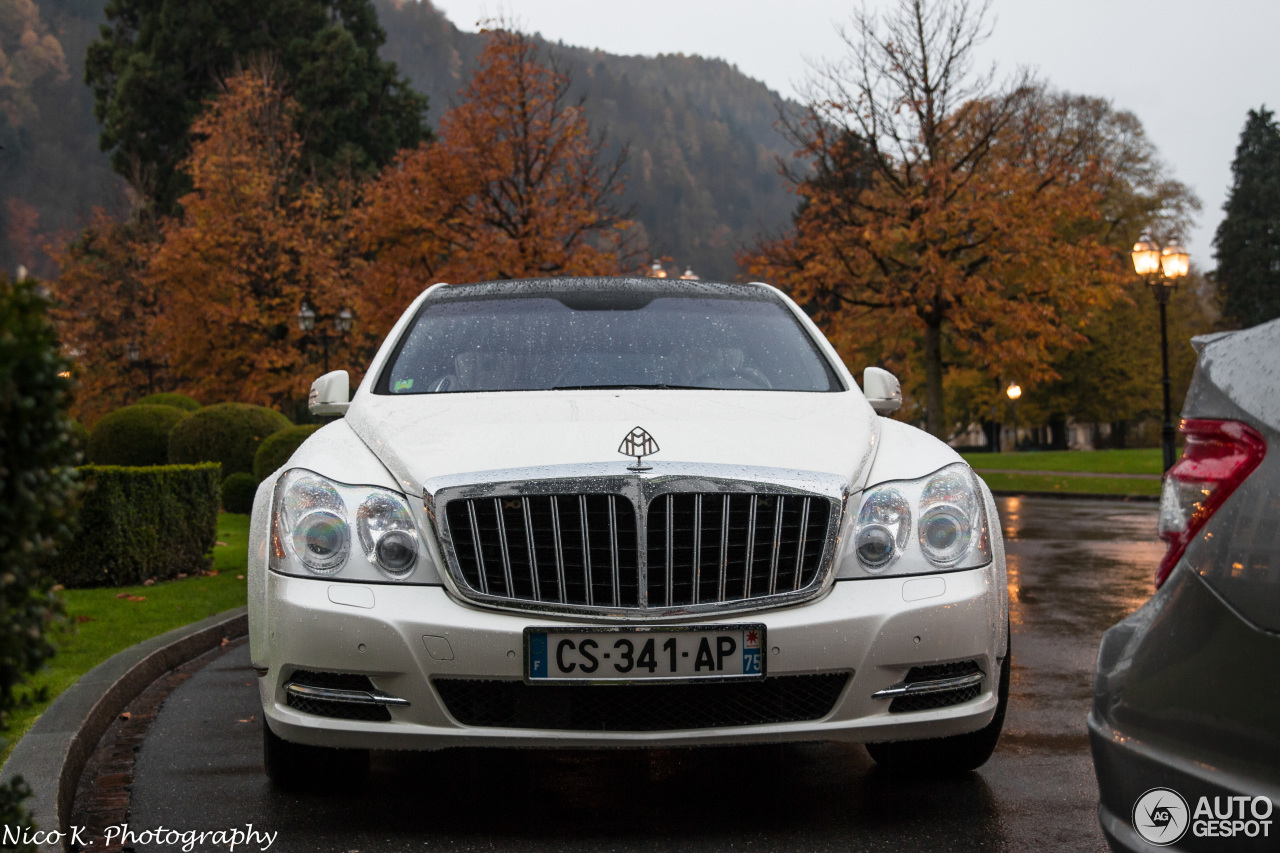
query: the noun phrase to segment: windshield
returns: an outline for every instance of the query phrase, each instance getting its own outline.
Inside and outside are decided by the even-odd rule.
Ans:
[[[822,392],[843,390],[833,371],[792,313],[769,293],[738,288],[742,296],[671,294],[622,290],[458,297],[428,300],[404,335],[379,382],[375,393],[391,394],[627,388],[755,390]]]

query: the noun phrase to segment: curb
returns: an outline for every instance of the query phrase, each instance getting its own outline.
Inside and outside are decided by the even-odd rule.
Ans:
[[[242,606],[154,637],[114,655],[85,674],[50,705],[14,749],[0,774],[0,784],[21,775],[34,794],[25,804],[42,832],[67,831],[75,792],[85,766],[107,728],[135,697],[164,673],[220,645],[223,639],[232,639],[247,635],[247,607]],[[63,853],[65,847],[60,841],[38,845],[39,853]]]
[[[1156,503],[1160,502],[1160,497],[1152,495],[1133,495],[1098,493],[1045,491],[1010,490],[991,490],[994,497],[1023,497],[1061,499],[1097,500],[1117,502],[1145,502]]]

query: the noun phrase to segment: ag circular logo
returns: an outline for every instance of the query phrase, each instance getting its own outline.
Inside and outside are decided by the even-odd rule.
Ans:
[[[1134,806],[1132,816],[1132,826],[1145,841],[1157,846],[1168,846],[1180,840],[1188,829],[1190,816],[1187,803],[1181,795],[1169,788],[1159,787],[1148,790],[1138,799]]]

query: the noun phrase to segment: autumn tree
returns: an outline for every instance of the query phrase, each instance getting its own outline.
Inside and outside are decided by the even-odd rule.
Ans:
[[[161,310],[154,326],[180,390],[204,400],[232,400],[278,406],[305,395],[318,355],[304,349],[294,318],[304,300],[323,314],[346,303],[350,260],[346,255],[345,220],[352,203],[342,184],[321,183],[304,167],[302,139],[296,130],[297,103],[284,94],[277,67],[262,63],[224,82],[223,90],[193,126],[192,152],[184,166],[195,188],[181,200],[182,215],[163,224],[163,242],[151,260],[145,278],[161,295]]]
[[[1051,377],[1053,355],[1082,342],[1081,330],[1090,316],[1120,297],[1124,260],[1099,237],[1104,193],[1110,177],[1097,111],[1067,96],[1056,96],[1023,75],[997,86],[991,73],[973,73],[973,51],[986,35],[987,4],[976,8],[965,0],[902,0],[884,20],[865,10],[854,15],[852,29],[843,33],[850,54],[842,61],[822,66],[813,80],[807,117],[790,127],[802,159],[813,165],[813,173],[795,175],[801,203],[792,232],[743,258],[752,275],[778,281],[811,310],[845,353],[888,353],[905,366],[918,349],[923,363],[926,421],[931,433],[945,438],[949,427],[944,401],[944,345],[991,377],[1017,375],[1025,382]]]
[[[439,141],[407,151],[368,189],[360,229],[364,251],[374,259],[365,278],[360,313],[374,332],[385,333],[407,302],[434,280],[465,281],[549,276],[614,274],[635,264],[625,240],[629,224],[614,210],[625,153],[609,161],[602,156],[603,140],[590,133],[581,105],[568,100],[570,81],[566,73],[544,58],[532,39],[515,31],[491,30],[472,79],[438,126]]]
[[[160,309],[160,292],[147,275],[147,266],[160,236],[156,222],[146,215],[123,222],[96,210],[92,223],[57,255],[61,274],[51,285],[55,300],[52,313],[68,355],[74,359],[80,386],[72,411],[77,418],[90,424],[110,410],[129,403],[148,392],[146,378],[129,358],[131,344],[140,357],[154,363],[162,360],[155,325]],[[160,371],[158,391],[168,386],[169,373]]]
[[[100,146],[111,153],[112,167],[167,214],[175,212],[175,202],[193,186],[179,165],[191,153],[189,131],[208,99],[217,93],[217,81],[258,56],[271,55],[280,61],[294,109],[295,128],[303,141],[300,153],[317,172],[372,172],[391,160],[402,146],[412,146],[429,134],[424,124],[426,98],[410,89],[393,64],[382,61],[378,52],[386,37],[368,0],[108,0],[100,39],[90,46],[86,59],[86,80],[95,90],[95,112],[102,125]]]

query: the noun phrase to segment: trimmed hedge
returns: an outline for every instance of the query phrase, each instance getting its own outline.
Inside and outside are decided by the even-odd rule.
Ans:
[[[114,410],[101,418],[90,433],[87,448],[87,462],[96,465],[137,466],[163,465],[167,463],[170,434],[179,423],[190,415],[188,411],[169,405],[135,405]]]
[[[316,431],[320,429],[321,425],[300,425],[287,428],[275,433],[263,441],[254,457],[253,475],[258,483],[284,465],[302,443]]]
[[[237,472],[252,473],[255,454],[263,440],[275,433],[292,425],[284,415],[266,407],[235,403],[226,403],[205,407],[192,413],[173,430],[169,442],[168,461],[172,464],[193,464],[203,462],[221,462],[224,477]]]
[[[236,513],[247,514],[251,513],[258,482],[253,475],[242,472],[238,472],[230,475],[222,482],[221,495],[222,508],[229,513]]]
[[[137,401],[134,405],[161,405],[170,406],[190,412],[202,408],[201,404],[193,398],[183,394],[171,392],[159,392],[147,396]]]
[[[79,470],[88,490],[80,516],[79,530],[50,571],[67,587],[123,586],[205,571],[211,567],[220,499],[220,467],[215,463],[145,467],[83,466]]]

